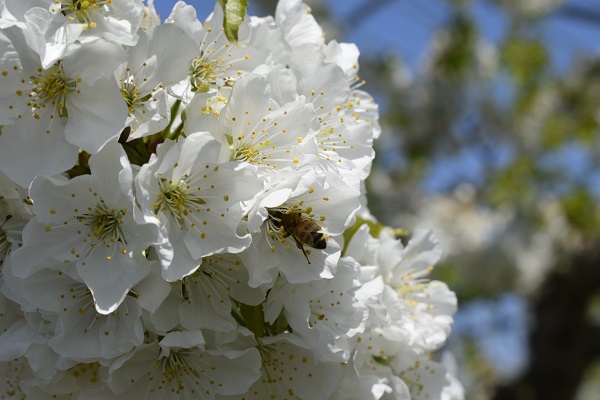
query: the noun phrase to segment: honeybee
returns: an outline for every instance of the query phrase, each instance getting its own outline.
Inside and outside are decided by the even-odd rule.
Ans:
[[[272,210],[269,214],[274,227],[280,230],[284,238],[291,236],[294,240],[298,248],[302,251],[309,264],[311,264],[304,246],[306,246],[321,250],[326,248],[328,236],[326,231],[320,223],[309,217],[304,217],[301,212],[295,211],[288,212],[276,210]]]

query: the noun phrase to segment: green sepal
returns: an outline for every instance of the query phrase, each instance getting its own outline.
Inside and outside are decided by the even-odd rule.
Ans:
[[[227,38],[230,42],[235,43],[238,41],[238,33],[239,27],[242,23],[246,14],[246,10],[248,6],[248,0],[218,0],[224,12],[223,28]]]
[[[382,231],[387,228],[392,229],[393,232],[396,239],[400,239],[404,241],[410,237],[410,232],[404,229],[400,228],[391,228],[376,222],[357,217],[355,223],[351,226],[346,229],[343,234],[344,240],[344,246],[342,250],[342,255],[345,255],[346,250],[348,245],[350,241],[354,235],[362,225],[366,224],[369,228],[370,235],[375,238],[378,238]]]
[[[267,336],[267,333],[265,329],[264,314],[262,305],[252,306],[241,303],[240,302],[238,308],[240,320],[237,321],[250,330],[257,338],[261,338]]]

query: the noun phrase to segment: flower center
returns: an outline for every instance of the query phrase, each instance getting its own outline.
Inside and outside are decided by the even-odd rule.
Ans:
[[[144,103],[145,103],[151,99],[152,95],[150,94],[140,97],[139,94],[139,87],[136,85],[134,76],[129,74],[129,69],[126,70],[128,74],[126,78],[120,78],[121,86],[121,93],[127,105],[129,114],[132,115],[136,109],[143,108]]]
[[[254,164],[260,165],[266,159],[270,158],[268,154],[265,154],[265,150],[271,146],[271,141],[268,139],[262,142],[257,143],[253,143],[254,139],[253,135],[248,141],[243,135],[236,138],[227,134],[227,139],[230,145],[232,152],[232,161],[245,161]]]
[[[219,71],[223,62],[220,57],[215,60],[207,60],[202,57],[194,59],[190,67],[190,79],[193,92],[204,93],[209,91],[211,85],[215,85],[217,82],[217,77],[215,71]]]
[[[49,105],[55,108],[60,117],[67,117],[67,110],[65,104],[68,93],[76,90],[77,80],[69,79],[65,76],[62,66],[58,62],[54,65],[46,70],[41,70],[39,75],[30,77],[30,82],[34,85],[29,96],[31,99],[27,105],[33,108],[41,109]]]
[[[128,210],[124,208],[121,210],[109,209],[102,199],[100,201],[93,212],[79,216],[77,220],[92,228],[93,233],[96,238],[104,242],[108,242],[113,243],[117,241],[126,242],[121,226],[123,223],[123,218]]]
[[[184,391],[186,386],[184,381],[189,380],[189,377],[200,378],[199,372],[194,368],[188,365],[186,361],[186,356],[189,352],[184,350],[176,351],[171,350],[169,356],[161,358],[159,362],[159,367],[162,372],[162,376],[169,382],[172,384],[176,382],[179,390]]]
[[[156,215],[160,211],[167,212],[176,217],[181,224],[185,218],[190,212],[199,211],[198,205],[207,204],[204,200],[198,196],[195,192],[184,180],[180,180],[176,183],[161,177],[159,182],[160,192],[157,201],[153,206]]]
[[[397,288],[396,292],[399,298],[406,299],[410,295],[414,293],[421,293],[427,289],[427,284],[423,283],[415,282],[404,282],[401,287]]]
[[[84,30],[90,27],[95,28],[96,24],[92,18],[92,14],[96,9],[101,8],[106,5],[110,5],[113,0],[57,0],[55,1],[61,5],[61,13],[71,21],[76,20],[80,23],[84,24]]]
[[[404,272],[399,278],[399,281],[392,278],[386,279],[387,283],[396,291],[398,298],[404,299],[405,302],[410,305],[415,305],[417,302],[413,298],[415,293],[417,294],[422,293],[427,289],[431,280],[427,277],[433,268],[431,267],[424,270],[416,272],[412,270]]]

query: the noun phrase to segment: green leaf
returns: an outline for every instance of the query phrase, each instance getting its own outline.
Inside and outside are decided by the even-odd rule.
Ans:
[[[224,16],[223,25],[226,36],[230,42],[235,43],[238,41],[238,33],[239,27],[242,23],[246,14],[246,10],[248,6],[248,0],[218,0],[224,12]]]
[[[572,228],[578,229],[581,233],[594,233],[598,227],[599,221],[597,210],[596,200],[594,198],[585,188],[577,188],[562,199],[562,208],[566,218]]]
[[[531,83],[537,79],[547,67],[549,62],[549,58],[547,50],[541,42],[520,37],[512,36],[502,45],[502,55],[508,69],[514,78],[517,84],[524,85]]]

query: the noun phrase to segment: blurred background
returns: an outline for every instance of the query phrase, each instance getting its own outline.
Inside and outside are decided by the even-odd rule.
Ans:
[[[445,248],[444,262],[435,270],[435,278],[443,280],[458,294],[459,310],[447,349],[454,354],[458,377],[465,387],[468,400],[600,400],[600,51],[600,1],[587,0],[307,0],[318,22],[323,26],[328,39],[356,43],[361,52],[360,71],[367,84],[363,87],[379,102],[383,132],[376,145],[377,155],[368,183],[369,205],[375,217],[410,231],[418,227],[431,227]],[[251,15],[274,15],[276,0],[249,0]],[[202,21],[213,9],[214,1],[190,0]],[[168,15],[175,0],[154,0],[163,19]]]

